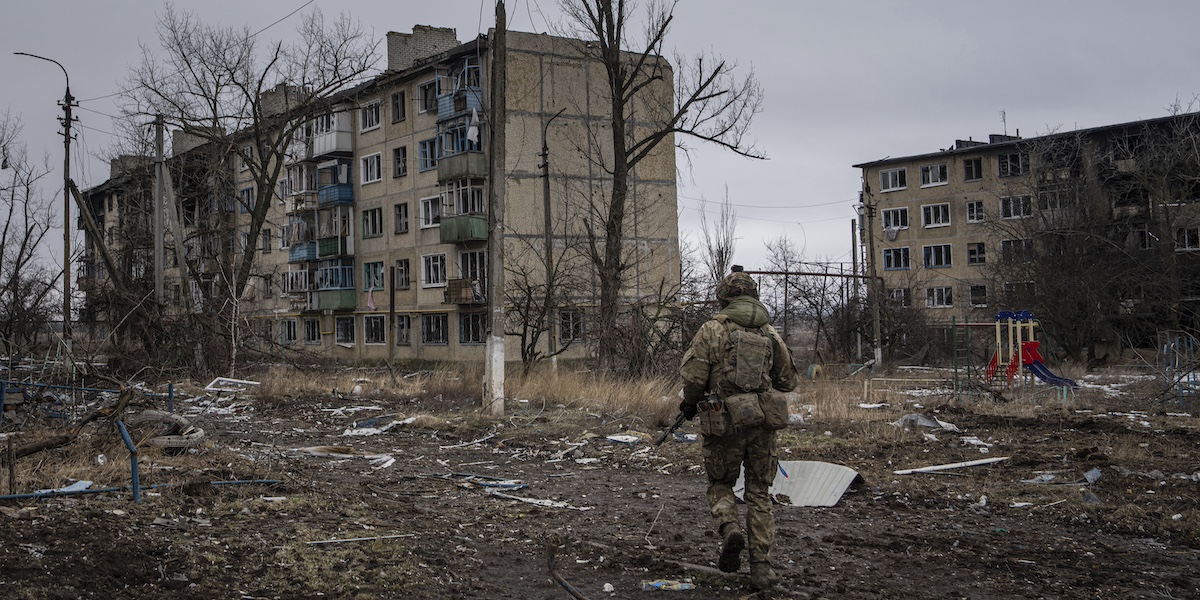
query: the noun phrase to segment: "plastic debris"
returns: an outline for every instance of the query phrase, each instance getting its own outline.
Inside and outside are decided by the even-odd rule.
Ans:
[[[779,461],[777,474],[768,490],[771,497],[781,504],[793,506],[816,507],[830,507],[836,505],[845,492],[861,476],[854,470],[841,465],[816,461]],[[744,491],[744,469],[733,489],[736,496],[741,498]]]
[[[899,420],[889,423],[894,426],[901,427],[911,424],[923,427],[936,428],[959,433],[962,431],[955,425],[924,414],[916,413],[912,413],[903,416]]]
[[[962,462],[909,469],[892,471],[897,475],[902,475],[916,473],[926,473],[989,464],[995,463],[1007,460],[1011,457],[996,457],[994,458],[982,459]]]
[[[217,392],[236,393],[245,391],[248,389],[259,386],[261,382],[247,380],[243,380],[221,377],[217,377],[204,388],[207,392]]]
[[[576,507],[565,502],[542,499],[530,498],[522,497],[504,493],[489,489],[488,494],[496,497],[523,502],[549,508],[559,508],[580,511],[588,511],[594,509],[594,507]]]
[[[646,591],[659,590],[679,591],[684,590],[691,590],[695,588],[690,578],[680,580],[644,580],[641,582],[642,590]]]
[[[1099,468],[1093,468],[1084,474],[1084,478],[1088,484],[1093,484],[1101,478],[1101,472]]]
[[[605,583],[602,589],[606,593],[611,593],[615,591],[615,587],[610,583]]]
[[[81,480],[69,485],[58,488],[36,490],[34,493],[38,495],[47,495],[57,493],[69,493],[80,492],[88,489],[93,485],[94,481],[85,480]]]
[[[889,406],[889,403],[859,403],[857,408],[864,409],[877,409]]]
[[[1050,473],[1045,473],[1039,475],[1032,479],[1021,480],[1021,483],[1034,484],[1047,484],[1057,479],[1057,475]]]
[[[628,444],[635,444],[642,440],[640,437],[633,435],[610,435],[606,437],[606,439],[615,443]]]

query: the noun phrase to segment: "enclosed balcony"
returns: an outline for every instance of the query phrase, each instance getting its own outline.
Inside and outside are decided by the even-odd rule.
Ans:
[[[486,297],[481,282],[471,279],[449,279],[444,292],[445,293],[444,302],[448,304],[469,305],[475,305],[486,304]]]
[[[318,290],[350,289],[354,290],[354,267],[351,265],[341,265],[343,266],[324,267],[318,268],[316,272],[316,285]]]
[[[322,238],[317,241],[318,248],[317,253],[318,258],[326,258],[342,256],[351,254],[349,247],[349,238],[346,236],[338,236],[334,237]]]
[[[462,215],[442,216],[440,226],[440,243],[458,243],[474,241],[487,241],[488,227],[486,215],[472,214]]]
[[[481,178],[486,177],[488,167],[486,157],[482,152],[468,151],[440,158],[437,165],[439,181],[449,181],[459,179]]]
[[[353,186],[350,184],[334,184],[320,187],[318,194],[319,198],[319,206],[323,208],[327,207],[343,205],[348,205],[353,203]]]
[[[289,294],[297,294],[306,293],[313,290],[313,272],[304,268],[303,270],[290,270],[284,274],[281,284],[284,293]]]
[[[289,252],[289,262],[295,263],[299,262],[312,261],[317,259],[317,246],[316,242],[298,242],[291,245]]]
[[[441,95],[437,98],[438,108],[438,120],[444,120],[458,116],[471,115],[473,109],[477,115],[484,115],[482,102],[483,94],[482,88],[477,86],[464,86],[450,93]]]

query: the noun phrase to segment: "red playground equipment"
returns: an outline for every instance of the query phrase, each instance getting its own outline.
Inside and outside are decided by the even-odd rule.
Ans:
[[[1030,374],[1048,384],[1062,388],[1079,388],[1075,381],[1060,376],[1050,371],[1045,364],[1039,351],[1040,343],[1034,339],[1034,330],[1036,323],[1031,311],[1003,311],[997,314],[995,319],[996,349],[985,370],[985,381],[990,384],[1002,368],[1008,385],[1022,385],[1024,378],[1015,377],[1022,364]]]

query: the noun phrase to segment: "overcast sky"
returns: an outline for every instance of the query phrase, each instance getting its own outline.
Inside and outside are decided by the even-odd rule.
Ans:
[[[680,160],[679,199],[681,236],[696,235],[700,197],[714,216],[727,189],[737,214],[737,261],[749,269],[764,266],[764,240],[788,236],[809,260],[850,261],[850,222],[861,186],[856,164],[886,157],[926,153],[949,147],[957,139],[985,139],[992,132],[1029,135],[1165,116],[1176,99],[1188,105],[1200,92],[1199,2],[1184,0],[1093,0],[923,1],[681,0],[667,47],[686,54],[708,49],[755,71],[765,91],[765,105],[752,130],[770,160],[754,161],[696,143],[689,168]],[[11,54],[25,52],[56,59],[68,70],[81,124],[71,174],[83,189],[106,180],[115,97],[128,68],[140,60],[139,42],[157,48],[156,19],[163,2],[146,0],[45,0],[38,2],[7,2],[0,24],[0,108],[23,120],[23,139],[32,155],[48,154],[54,169],[43,194],[61,199],[62,142],[58,120],[64,81],[61,71],[51,63]],[[209,23],[247,25],[269,39],[290,39],[300,18],[295,9],[320,7],[328,17],[347,10],[381,41],[388,30],[410,32],[414,23],[455,28],[462,42],[493,26],[493,0],[312,0],[209,0],[175,3]],[[541,32],[560,19],[555,0],[508,0],[510,29]]]

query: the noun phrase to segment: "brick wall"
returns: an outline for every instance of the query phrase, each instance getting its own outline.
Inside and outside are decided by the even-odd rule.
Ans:
[[[415,25],[411,34],[392,32],[387,33],[387,47],[388,71],[404,71],[420,60],[454,48],[460,45],[454,28],[443,28],[420,25]]]

